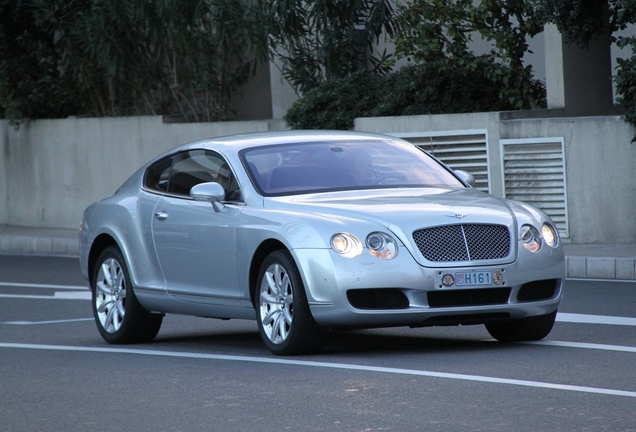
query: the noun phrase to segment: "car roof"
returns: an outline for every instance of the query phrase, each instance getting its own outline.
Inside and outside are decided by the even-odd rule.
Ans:
[[[211,138],[197,141],[177,147],[169,152],[186,150],[192,148],[213,148],[221,150],[225,149],[237,152],[246,148],[264,145],[311,142],[365,140],[379,140],[383,141],[390,140],[401,141],[396,138],[378,134],[348,131],[297,130],[293,131],[259,132],[224,136]]]

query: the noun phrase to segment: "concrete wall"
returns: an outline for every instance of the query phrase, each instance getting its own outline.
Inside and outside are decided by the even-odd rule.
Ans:
[[[60,228],[78,228],[83,210],[90,203],[112,194],[137,168],[156,155],[178,145],[200,139],[243,132],[265,131],[282,127],[283,123],[267,121],[173,124],[165,124],[160,116],[144,116],[142,117],[67,119],[26,121],[16,130],[4,119],[0,123],[0,224],[27,227]]]
[[[491,191],[495,195],[501,196],[503,192],[500,151],[500,139],[563,138],[564,144],[568,209],[569,215],[569,241],[573,243],[593,244],[598,243],[636,243],[636,144],[630,143],[636,131],[619,116],[595,117],[525,119],[505,119],[507,113],[480,113],[474,114],[440,115],[356,119],[355,130],[384,133],[433,132],[472,129],[487,129]]]
[[[164,124],[161,117],[133,117],[127,118],[41,120],[23,123],[17,131],[5,121],[0,121],[0,225],[52,228],[77,228],[84,208],[90,203],[113,193],[128,176],[149,159],[177,145],[199,139],[242,132],[285,129],[282,121],[225,122],[221,123]],[[490,180],[492,194],[503,195],[500,139],[563,138],[565,155],[569,233],[569,241],[576,243],[636,243],[636,146],[631,140],[636,131],[620,117],[600,117],[509,119],[510,113],[485,113],[374,118],[357,119],[355,130],[386,133],[436,132],[487,129]]]
[[[625,123],[621,117],[587,117],[505,121],[501,123],[500,138],[552,137],[564,137],[570,234],[573,243],[636,243],[636,144],[630,143],[635,133],[633,128]]]

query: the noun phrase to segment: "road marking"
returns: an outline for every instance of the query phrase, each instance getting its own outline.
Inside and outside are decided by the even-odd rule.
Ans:
[[[628,352],[632,353],[636,353],[636,347],[600,344],[586,343],[560,341],[542,340],[540,341],[523,342],[527,344],[549,346],[560,347],[577,348],[592,349],[608,351]]]
[[[32,344],[0,343],[0,348],[32,349],[38,350],[86,352],[96,353],[129,354],[152,356],[231,361],[240,361],[244,362],[324,368],[406,375],[489,383],[512,385],[527,387],[569,391],[636,398],[636,391],[631,391],[561,384],[483,376],[427,371],[396,368],[359,365],[271,358],[210,354],[131,349],[72,346],[40,345]]]
[[[0,282],[0,286],[13,287],[39,288],[52,289],[56,289],[79,290],[87,290],[90,289],[86,286],[77,286],[63,285],[41,284],[24,283],[4,282]]]
[[[56,320],[44,321],[39,321],[35,322],[31,321],[22,321],[4,322],[0,324],[15,325],[32,325],[49,324],[66,323],[86,321],[93,321],[95,318],[81,318],[79,319]]]
[[[0,294],[0,298],[8,298],[31,299],[36,299],[59,300],[91,300],[91,293],[84,291],[78,291],[76,292],[55,292],[52,296],[36,295],[5,294]]]
[[[593,315],[581,314],[565,313],[557,312],[556,322],[582,323],[589,324],[623,325],[628,326],[636,326],[636,318],[625,317]]]
[[[81,291],[67,291],[63,292],[55,292],[53,297],[57,299],[62,299],[83,300],[91,300],[92,296],[91,292]]]

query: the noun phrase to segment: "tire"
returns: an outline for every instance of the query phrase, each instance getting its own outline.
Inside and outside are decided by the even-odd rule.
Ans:
[[[144,309],[135,296],[126,263],[119,249],[115,245],[107,248],[100,254],[93,272],[91,283],[93,313],[98,330],[104,340],[112,344],[142,343],[153,340],[160,328],[164,316],[151,313]]]
[[[494,323],[486,324],[486,328],[492,337],[501,342],[510,342],[533,341],[545,338],[552,330],[556,318],[557,310],[548,314],[520,319],[502,323]]]
[[[262,263],[257,281],[256,310],[257,319],[260,335],[267,348],[274,354],[287,356],[320,352],[326,343],[328,334],[326,329],[315,322],[309,308],[304,286],[298,269],[290,253],[285,250],[278,250],[269,254]]]

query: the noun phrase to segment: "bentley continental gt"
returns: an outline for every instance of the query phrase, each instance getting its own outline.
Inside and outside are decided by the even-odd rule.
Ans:
[[[181,314],[212,318],[256,320],[263,343],[275,355],[318,353],[326,344],[330,330],[406,326],[415,327],[482,324],[498,341],[523,341],[543,339],[551,332],[562,295],[566,259],[553,221],[541,210],[523,203],[495,197],[473,187],[475,178],[465,171],[455,171],[412,143],[384,135],[336,131],[288,131],[239,135],[209,139],[183,145],[154,158],[132,175],[113,195],[89,206],[84,212],[80,230],[80,266],[92,289],[92,307],[98,331],[107,342],[115,344],[149,342],[158,334],[164,314]]]

